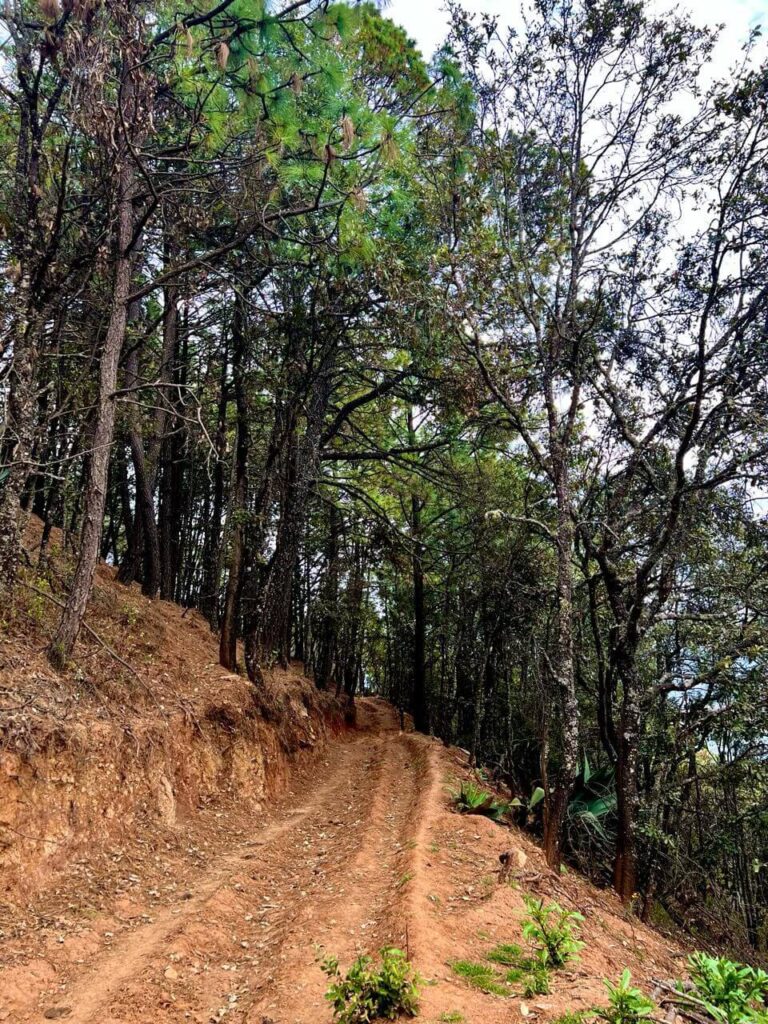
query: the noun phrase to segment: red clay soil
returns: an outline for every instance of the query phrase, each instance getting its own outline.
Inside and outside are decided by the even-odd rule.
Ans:
[[[551,1020],[564,1011],[589,1006],[602,997],[601,979],[629,966],[639,983],[680,973],[680,951],[659,935],[627,920],[616,901],[572,875],[556,877],[544,869],[538,849],[520,834],[482,818],[457,816],[451,809],[447,785],[465,772],[462,755],[420,735],[401,732],[389,706],[372,699],[359,702],[360,729],[339,739],[296,772],[292,784],[266,821],[230,814],[224,822],[215,811],[182,828],[178,848],[143,858],[134,843],[119,879],[83,876],[80,889],[48,893],[36,920],[5,939],[1,953],[0,1018],[23,1024],[58,1018],[73,1024],[165,1024],[171,1022],[254,1024],[328,1024],[332,1013],[322,997],[327,983],[315,960],[320,947],[348,962],[357,954],[392,944],[405,948],[428,983],[423,993],[421,1019],[435,1023],[444,1014],[460,1013],[471,1024],[534,1019]],[[527,1000],[486,995],[469,988],[451,972],[449,962],[462,958],[480,961],[497,942],[519,942],[523,891],[532,891],[584,913],[582,961],[555,976],[552,995]],[[526,854],[515,885],[498,884],[494,873],[499,852],[512,847]]]
[[[184,828],[208,809],[214,832],[230,821],[232,809],[257,819],[286,785],[291,770],[344,726],[343,706],[303,677],[301,666],[266,674],[264,685],[256,689],[244,678],[219,667],[217,639],[201,616],[169,602],[147,600],[136,586],[119,586],[112,568],[101,564],[85,620],[98,637],[84,630],[66,673],[55,673],[44,653],[59,614],[70,561],[57,550],[54,563],[38,570],[35,551],[12,605],[0,608],[0,928],[7,934],[18,928],[29,899],[73,874],[79,884],[91,874],[124,876],[132,842],[156,856],[184,845]],[[41,525],[33,521],[29,536],[33,543]]]
[[[572,873],[557,876],[546,870],[538,848],[523,834],[480,817],[461,817],[451,809],[449,787],[468,774],[465,755],[412,732],[401,732],[391,707],[373,698],[359,701],[357,729],[344,729],[339,707],[294,670],[272,675],[262,693],[217,665],[215,638],[200,617],[117,585],[113,570],[101,565],[87,620],[114,653],[86,634],[66,675],[52,674],[43,654],[58,609],[30,586],[62,596],[56,580],[67,572],[60,555],[46,585],[30,570],[26,592],[15,609],[4,609],[0,648],[0,1021],[29,1024],[58,1019],[76,1024],[330,1024],[332,1017],[317,959],[320,949],[335,954],[345,968],[355,956],[392,944],[406,950],[425,980],[420,1020],[495,1024],[523,1019],[545,1021],[603,999],[602,979],[629,967],[638,984],[650,987],[653,977],[680,976],[682,952],[667,939],[627,918],[617,901]],[[526,891],[578,910],[585,916],[581,960],[553,976],[552,994],[528,999],[487,995],[468,987],[449,965],[460,958],[481,962],[497,943],[519,943]],[[498,855],[512,848],[517,866],[510,885],[497,882]]]

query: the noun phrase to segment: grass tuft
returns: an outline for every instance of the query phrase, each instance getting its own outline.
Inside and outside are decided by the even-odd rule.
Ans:
[[[451,969],[469,985],[485,993],[503,996],[510,996],[510,991],[499,980],[493,968],[485,964],[464,960],[451,962]]]
[[[522,950],[520,946],[516,944],[499,944],[486,955],[486,958],[492,962],[501,964],[505,966],[515,967],[520,965],[522,954]]]

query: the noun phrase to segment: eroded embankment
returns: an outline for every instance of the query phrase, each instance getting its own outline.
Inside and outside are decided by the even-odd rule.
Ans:
[[[290,765],[300,753],[313,750],[343,724],[340,708],[297,674],[274,675],[267,694],[257,696],[247,683],[235,677],[222,679],[220,691],[207,705],[193,710],[166,709],[117,721],[91,719],[46,731],[38,730],[30,745],[29,736],[6,734],[6,745],[0,756],[0,862],[5,898],[25,897],[56,881],[58,873],[100,844],[120,845],[141,831],[175,827],[214,802],[223,806],[234,800],[242,811],[258,816],[265,803],[283,790]]]
[[[155,845],[166,831],[173,847],[180,827],[207,810],[214,821],[230,807],[253,818],[285,788],[290,766],[344,726],[341,705],[302,676],[300,665],[266,674],[263,687],[256,689],[245,679],[219,668],[216,638],[202,617],[168,602],[146,600],[137,588],[118,585],[113,569],[101,565],[86,619],[100,639],[84,632],[67,673],[54,674],[45,658],[45,647],[58,611],[52,584],[66,568],[66,560],[57,554],[57,568],[39,579],[30,572],[17,593],[15,606],[5,609],[0,642],[0,881],[0,927],[13,925],[14,915],[47,887],[66,885],[66,879],[96,870],[94,864],[121,864],[120,850],[143,836]]]

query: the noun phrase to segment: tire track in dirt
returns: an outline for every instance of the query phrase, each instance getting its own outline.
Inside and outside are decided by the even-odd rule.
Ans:
[[[276,1024],[312,1024],[329,1018],[328,1010],[323,1011],[323,993],[328,984],[318,967],[312,942],[338,957],[345,966],[358,955],[390,945],[406,946],[405,890],[410,881],[407,869],[420,781],[421,750],[417,740],[410,735],[389,733],[377,740],[372,771],[359,788],[359,796],[366,805],[364,825],[355,838],[356,852],[348,861],[339,860],[331,889],[320,892],[311,913],[293,924],[281,952],[281,970],[267,997],[254,1005],[247,1024],[259,1024],[265,1016],[274,1020]]]
[[[188,925],[196,926],[206,919],[212,934],[227,901],[221,894],[243,883],[236,879],[242,873],[244,862],[266,855],[278,848],[286,836],[300,827],[304,819],[315,819],[319,806],[336,801],[346,786],[345,777],[335,774],[318,792],[315,802],[305,804],[287,811],[285,819],[269,825],[222,862],[196,885],[192,898],[162,911],[151,924],[141,927],[127,936],[106,956],[97,961],[87,975],[77,980],[61,1002],[73,1006],[73,1012],[66,1017],[68,1024],[89,1024],[97,1013],[105,1007],[122,986],[134,979],[140,979],[143,971],[151,968],[158,955],[163,961],[163,978],[168,967],[166,950],[180,939]],[[343,759],[354,753],[359,740],[342,746],[339,756]],[[127,1020],[135,1019],[136,998],[140,998],[140,992],[131,992],[131,998],[124,1001],[129,1007],[132,1001],[134,1008]]]
[[[207,832],[205,813],[178,836],[192,858],[178,863],[159,857],[154,876],[146,860],[141,885],[131,890],[132,913],[105,906],[99,924],[91,920],[94,893],[85,888],[78,904],[68,903],[70,944],[59,946],[46,921],[24,937],[0,995],[0,1022],[44,1024],[44,1009],[66,1009],[65,1024],[330,1024],[333,1013],[323,997],[328,983],[317,963],[316,946],[322,946],[347,968],[356,955],[394,944],[405,949],[419,972],[433,983],[422,988],[421,1015],[425,1022],[460,1016],[477,1024],[552,1020],[567,1010],[588,1008],[603,997],[602,977],[614,977],[625,965],[647,987],[655,977],[679,974],[668,940],[626,919],[618,902],[577,877],[548,873],[540,851],[528,836],[481,818],[455,815],[445,789],[471,774],[463,755],[421,735],[400,732],[394,710],[378,700],[361,700],[359,730],[331,743],[291,780],[292,791],[279,801],[268,824],[251,823],[235,811]],[[587,944],[580,963],[554,977],[552,993],[531,1003],[517,991],[491,996],[469,986],[450,969],[457,958],[483,963],[495,943],[519,942],[525,890],[585,913]],[[517,847],[530,866],[512,886],[497,884],[498,853]],[[174,902],[160,910],[156,901],[161,883]],[[119,931],[120,924],[154,915],[154,922]],[[200,868],[196,843],[202,844],[209,869]],[[11,999],[20,1010],[11,1017],[2,1002]]]
[[[394,714],[383,703],[364,702],[369,728],[348,741],[331,744],[325,755],[325,779],[314,793],[307,789],[299,806],[285,809],[274,822],[257,831],[193,886],[191,898],[163,910],[152,923],[121,937],[115,946],[62,986],[59,1004],[72,1007],[67,1024],[208,1024],[219,1021],[235,1024],[317,1024],[330,1020],[330,1010],[322,996],[328,984],[316,961],[318,945],[339,957],[345,966],[358,954],[407,942],[406,909],[413,838],[417,828],[426,755],[423,738],[399,732]],[[44,1020],[39,1014],[25,1018],[32,1023]]]

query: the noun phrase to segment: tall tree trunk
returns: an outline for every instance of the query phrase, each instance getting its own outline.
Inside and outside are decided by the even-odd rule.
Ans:
[[[217,418],[217,428],[215,439],[216,460],[213,469],[213,497],[209,516],[206,520],[202,560],[202,575],[200,605],[201,611],[214,629],[219,628],[219,591],[221,575],[221,525],[224,509],[224,468],[225,464],[228,396],[228,349],[226,338],[223,343],[222,364],[219,391]]]
[[[330,342],[312,379],[306,404],[306,424],[303,434],[294,440],[283,492],[274,554],[269,563],[261,592],[257,619],[246,639],[246,662],[249,678],[256,683],[262,679],[261,666],[276,661],[287,665],[290,630],[291,589],[296,561],[298,557],[309,498],[317,477],[320,440],[331,391],[333,368],[335,364],[336,343]]]
[[[341,528],[341,513],[334,503],[329,509],[328,536],[326,547],[326,568],[321,595],[322,620],[320,626],[319,650],[316,675],[316,684],[319,689],[327,690],[333,673],[337,650],[338,616],[339,539]]]
[[[343,671],[337,681],[336,695],[340,697],[342,686],[348,700],[353,699],[356,691],[361,671],[362,637],[362,607],[365,583],[365,558],[363,546],[360,541],[355,541],[350,574],[344,598],[344,613],[345,625]]]
[[[38,264],[36,241],[39,228],[41,138],[38,105],[40,100],[39,87],[40,78],[35,72],[32,59],[33,47],[27,32],[19,26],[21,42],[16,57],[19,72],[27,83],[37,83],[19,90],[19,122],[15,166],[14,205],[16,228],[11,247],[17,263],[17,283],[12,301],[13,356],[8,379],[8,397],[0,447],[0,469],[6,468],[5,480],[0,482],[0,588],[11,588],[16,578],[20,550],[21,500],[32,466],[32,454],[36,432],[36,375],[39,348],[38,325],[34,312],[33,282]]]
[[[233,468],[233,490],[230,511],[230,528],[231,540],[228,576],[221,625],[219,656],[221,665],[232,672],[237,671],[237,637],[244,572],[245,537],[247,503],[247,469],[249,446],[249,433],[248,410],[245,382],[246,337],[245,316],[245,301],[241,292],[236,290],[232,332],[232,369],[236,416],[236,439]]]
[[[161,387],[164,397],[159,403],[151,449],[151,461],[157,477],[162,462],[159,533],[160,537],[160,595],[164,600],[173,601],[177,599],[177,587],[183,538],[182,517],[185,464],[184,455],[185,429],[175,413],[179,402],[178,394],[186,385],[189,334],[186,330],[182,332],[181,352],[179,349],[178,310],[178,287],[174,285],[164,288],[164,313],[163,356],[160,374]],[[169,245],[166,240],[166,262],[171,259]],[[170,396],[168,386],[176,384]]]
[[[121,155],[117,181],[115,265],[110,318],[101,355],[94,430],[86,480],[84,514],[79,557],[71,589],[57,630],[49,648],[49,657],[53,666],[62,669],[69,660],[81,626],[91,589],[98,558],[103,522],[111,447],[113,438],[115,417],[115,396],[119,360],[125,337],[132,262],[129,250],[133,235],[134,164],[125,150]],[[123,98],[126,112],[131,112],[133,91],[129,74],[123,73]]]
[[[141,572],[142,592],[153,599],[160,589],[160,544],[156,520],[152,480],[145,456],[144,443],[140,411],[132,400],[129,405],[128,424],[128,440],[134,469],[136,496],[136,524],[130,552],[126,562],[126,569],[119,574],[120,582],[129,583]],[[127,387],[135,386],[138,381],[138,354],[134,351],[129,358],[126,376]],[[129,309],[129,323],[132,314]]]
[[[413,594],[414,628],[412,675],[411,709],[416,730],[423,733],[429,733],[430,725],[426,686],[426,616],[423,560],[424,556],[421,521],[422,502],[417,493],[412,490],[411,499],[412,574]],[[417,440],[413,409],[408,411],[408,436],[410,445],[415,447]]]
[[[430,733],[430,722],[426,688],[426,616],[423,559],[424,551],[421,536],[421,502],[416,494],[412,494],[411,503],[412,538],[413,542],[412,567],[414,619],[412,710],[415,730],[424,733]]]
[[[185,437],[179,428],[173,431],[165,440],[162,453],[162,471],[160,477],[159,526],[160,548],[160,595],[163,600],[176,601],[181,555],[185,538],[184,495],[186,462],[184,457]]]
[[[557,566],[555,646],[549,667],[557,692],[561,746],[560,767],[547,795],[544,811],[544,853],[549,866],[558,869],[561,863],[564,822],[579,767],[579,711],[575,685],[573,623],[573,568],[574,528],[571,516],[568,471],[564,453],[556,450],[553,455],[554,478],[558,512],[556,543]]]
[[[156,596],[160,587],[160,544],[155,514],[154,492],[154,474],[146,459],[141,412],[139,404],[139,350],[136,346],[131,351],[127,361],[125,375],[126,387],[134,391],[129,397],[127,416],[128,425],[127,434],[134,470],[136,498],[136,512],[134,532],[129,550],[118,575],[120,582],[128,584],[138,577],[142,579],[142,592],[151,598]],[[129,304],[127,314],[127,333],[141,318],[141,300],[134,300]],[[134,249],[134,265],[143,248],[141,239]]]
[[[129,404],[128,421],[128,438],[134,467],[137,513],[130,545],[118,575],[120,582],[128,584],[141,577],[143,593],[153,599],[163,589],[163,596],[168,597],[168,580],[170,557],[168,538],[162,543],[156,512],[155,496],[159,474],[162,449],[165,442],[169,416],[168,407],[173,400],[169,389],[173,379],[178,340],[178,284],[170,283],[164,289],[163,340],[158,377],[158,397],[152,430],[145,445],[140,411],[135,404]],[[139,382],[139,352],[131,351],[126,370],[126,385],[135,389]],[[174,250],[166,230],[165,243],[165,266],[172,265]],[[128,305],[128,325],[139,318],[140,301]]]
[[[641,726],[640,689],[636,674],[636,651],[626,651],[619,654],[617,669],[623,690],[617,742],[616,781],[617,805],[617,836],[613,879],[615,890],[624,904],[629,905],[638,890],[637,818],[640,804],[637,761],[640,742]]]

